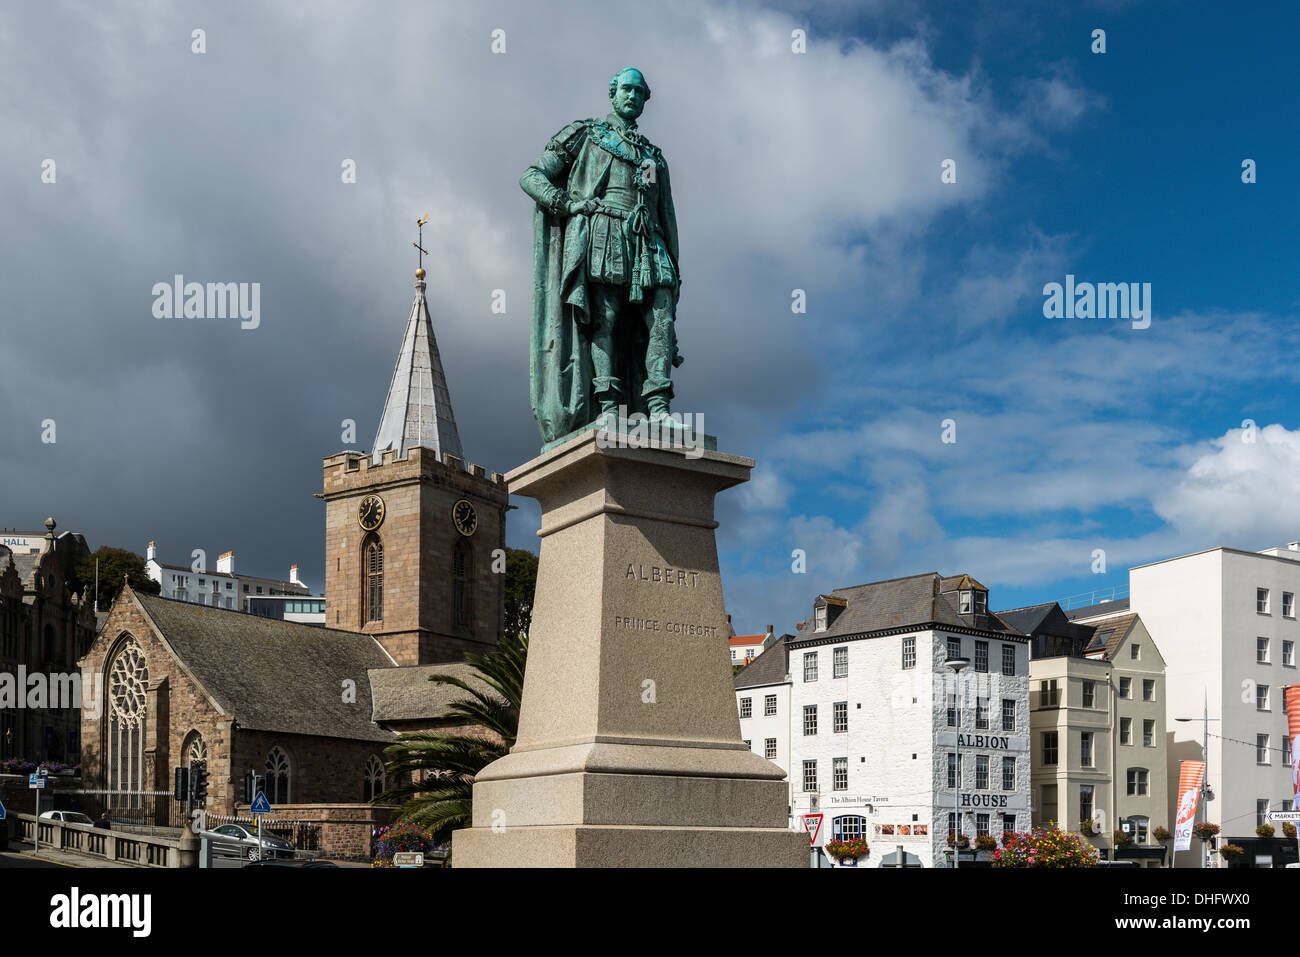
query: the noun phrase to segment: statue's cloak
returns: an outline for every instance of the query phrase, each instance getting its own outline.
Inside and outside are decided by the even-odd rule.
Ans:
[[[572,122],[553,137],[537,161],[524,172],[520,185],[534,200],[534,278],[530,348],[530,403],[545,445],[594,421],[599,406],[593,396],[587,264],[589,216],[567,216],[560,205],[567,200],[601,196],[615,157],[589,132],[600,127],[598,120]],[[616,375],[622,382],[629,412],[646,412],[641,393],[645,375],[644,358],[648,331],[641,322],[619,322],[618,330],[625,340],[615,345]],[[666,165],[655,149],[658,183],[658,225],[675,267],[677,262],[677,230]]]

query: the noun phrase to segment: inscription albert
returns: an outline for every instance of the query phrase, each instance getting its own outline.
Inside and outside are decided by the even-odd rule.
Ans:
[[[693,588],[697,587],[699,572],[651,565],[629,563],[625,578],[637,581],[681,586]]]

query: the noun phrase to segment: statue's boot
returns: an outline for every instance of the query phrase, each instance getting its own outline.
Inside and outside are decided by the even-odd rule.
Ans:
[[[598,376],[593,379],[593,395],[599,405],[595,423],[598,428],[604,428],[612,432],[618,432],[619,408],[622,403],[623,392],[620,381],[616,377]]]

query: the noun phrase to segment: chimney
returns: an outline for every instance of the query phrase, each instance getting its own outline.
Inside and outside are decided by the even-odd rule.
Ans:
[[[298,566],[295,564],[291,566],[289,580],[293,584],[301,585],[302,583],[298,576]]]
[[[156,544],[154,541],[150,541],[147,546],[146,561],[156,561]]]
[[[234,562],[233,551],[228,551],[218,556],[216,571],[220,574],[234,575]]]

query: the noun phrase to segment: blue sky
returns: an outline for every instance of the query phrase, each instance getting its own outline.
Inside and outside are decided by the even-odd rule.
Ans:
[[[280,574],[296,561],[310,584],[324,582],[320,459],[341,447],[340,422],[355,419],[360,447],[369,447],[410,306],[414,219],[427,212],[431,309],[468,458],[503,473],[538,452],[527,400],[527,322],[532,253],[530,207],[516,180],[551,135],[571,119],[605,113],[607,76],[626,64],[641,67],[655,90],[641,124],[670,162],[681,231],[683,276],[677,409],[701,413],[723,449],[756,458],[752,482],[719,498],[719,547],[728,606],[740,631],[791,630],[820,590],[912,573],[967,571],[989,586],[998,609],[1124,584],[1128,565],[1220,544],[1256,549],[1300,537],[1295,218],[1300,169],[1291,11],[1183,4],[661,3],[571,1],[560,18],[534,4],[229,4],[205,10],[81,3],[9,6],[0,17],[0,199],[10,218],[0,244],[5,343],[0,352],[1,525],[36,528],[48,513],[92,542],[142,549],[153,538],[167,560],[234,549],[242,572]],[[260,281],[263,315],[259,329],[154,319],[151,287],[179,272],[196,281]],[[1070,273],[1082,281],[1151,283],[1154,321],[1143,331],[1113,320],[1046,320],[1041,289]],[[510,544],[536,548],[537,509],[524,500],[510,518]],[[40,182],[43,159],[58,160],[58,184]],[[791,314],[791,290],[807,292],[808,314]],[[491,30],[506,30],[508,53],[491,53]],[[356,160],[357,183],[340,183],[341,160]],[[58,444],[39,441],[45,419],[58,421]],[[1258,163],[1258,183],[1241,183],[1242,159]],[[190,51],[193,28],[206,29],[207,53]],[[957,161],[957,183],[939,182],[944,159]],[[495,289],[508,294],[506,315],[488,310]],[[957,443],[940,442],[942,420],[956,421]],[[1106,30],[1106,54],[1089,52],[1096,28]],[[791,51],[794,29],[807,30],[807,53]],[[807,553],[806,574],[791,573],[794,548]],[[1107,573],[1092,574],[1094,549],[1105,549]],[[565,24],[584,21],[582,44]]]

